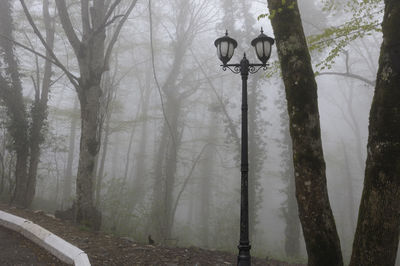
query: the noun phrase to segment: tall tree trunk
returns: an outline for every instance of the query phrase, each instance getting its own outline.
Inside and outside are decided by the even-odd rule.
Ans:
[[[75,157],[75,145],[76,133],[78,118],[76,113],[78,110],[78,102],[76,98],[74,100],[74,105],[71,120],[69,138],[69,145],[67,162],[63,183],[63,205],[62,203],[63,208],[68,206],[69,208],[71,205],[71,199],[73,172],[72,174],[74,155]]]
[[[116,23],[115,29],[106,44],[106,27],[115,20],[109,17],[113,14],[120,1],[115,1],[112,5],[110,1],[101,0],[95,1],[81,1],[81,23],[82,21],[81,40],[77,34],[75,28],[70,18],[69,11],[65,0],[55,0],[60,20],[65,34],[75,54],[79,67],[80,77],[76,76],[65,67],[51,50],[33,20],[26,5],[24,0],[20,0],[22,6],[30,24],[55,63],[66,75],[66,76],[74,86],[77,92],[81,107],[81,132],[80,151],[76,186],[77,196],[76,212],[75,218],[77,222],[88,226],[94,229],[99,229],[101,224],[101,213],[95,208],[93,199],[94,193],[93,181],[94,181],[95,166],[100,145],[100,137],[102,114],[100,108],[100,99],[102,92],[100,84],[103,73],[108,70],[111,54],[120,32],[129,15],[136,4],[137,0],[131,0],[129,6],[123,16],[118,16],[120,17]]]
[[[41,151],[40,146],[44,140],[44,134],[43,130],[47,117],[48,101],[48,97],[51,84],[52,68],[52,63],[46,59],[45,62],[44,69],[41,92],[37,87],[34,104],[31,112],[32,116],[32,119],[30,131],[30,156],[29,161],[28,182],[26,200],[28,202],[32,202],[35,194],[37,172]],[[53,50],[54,46],[54,18],[51,18],[49,11],[49,4],[48,0],[43,0],[43,18],[46,34],[46,41],[50,49]],[[46,57],[50,57],[49,51],[46,51]],[[39,82],[35,85],[39,87]]]
[[[0,74],[0,96],[6,106],[8,115],[10,118],[8,129],[10,134],[13,139],[13,149],[16,154],[16,167],[15,172],[16,186],[12,201],[19,206],[28,208],[31,202],[27,202],[26,194],[28,183],[28,164],[29,152],[28,123],[25,105],[23,101],[22,88],[17,61],[14,52],[14,46],[12,42],[13,20],[11,14],[11,2],[8,0],[0,1],[0,52],[3,61],[7,66]]]
[[[156,219],[156,230],[163,241],[171,238],[171,234],[173,219],[172,213],[173,203],[174,202],[173,197],[177,160],[177,146],[179,146],[178,131],[178,119],[180,111],[180,103],[170,97],[169,96],[166,106],[166,112],[168,121],[165,121],[163,127],[160,145],[158,151],[156,162],[155,182],[153,190],[154,201],[153,204],[153,220]]]
[[[298,203],[300,220],[302,225],[308,256],[308,265],[343,265],[340,243],[329,201],[326,181],[325,164],[322,147],[317,96],[317,89],[308,49],[296,0],[268,0],[272,26],[274,30],[286,93],[290,123],[290,130],[293,146],[293,157],[296,187],[296,195]]]
[[[100,83],[90,84],[83,86],[79,96],[81,108],[81,129],[80,152],[76,185],[77,207],[76,219],[78,223],[86,225],[95,229],[99,229],[101,224],[101,214],[94,208],[94,185],[93,187],[95,167],[97,156],[100,145],[98,121],[99,120],[100,96]]]
[[[350,265],[355,266],[361,265],[365,266],[374,265],[394,265],[399,241],[400,215],[400,110],[399,106],[400,96],[400,2],[396,0],[385,0],[385,11],[382,25],[383,39],[380,56],[374,97],[372,103],[369,121],[369,136],[367,148],[368,152],[366,164],[364,185],[359,212],[357,226]]]

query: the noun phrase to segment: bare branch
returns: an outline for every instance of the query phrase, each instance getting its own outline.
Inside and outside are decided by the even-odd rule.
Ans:
[[[373,87],[375,86],[375,81],[372,81],[365,78],[359,75],[351,73],[349,73],[343,72],[345,73],[337,72],[321,72],[317,74],[317,76],[326,75],[335,75],[342,76],[359,80]]]
[[[121,1],[122,0],[117,0],[113,2],[107,12],[104,18],[104,20],[102,24],[105,25],[110,17],[111,17],[111,15],[114,11],[115,9]]]
[[[190,51],[195,61],[203,75],[206,78],[207,82],[213,91],[218,101],[227,120],[228,126],[233,138],[237,145],[240,150],[240,139],[236,130],[236,127],[232,119],[229,115],[226,109],[222,99],[217,92],[217,90],[203,68],[192,49],[190,49]]]
[[[35,59],[36,73],[36,80],[31,76],[32,79],[34,83],[34,86],[38,86],[36,87],[40,88],[40,71],[38,55],[35,55]],[[32,50],[34,47],[30,39],[24,30],[23,33],[28,43]]]
[[[48,53],[51,55],[52,59],[49,59],[49,58],[22,44],[13,40],[9,40],[22,47],[47,60],[49,60],[63,71],[64,71],[66,75],[74,86],[77,88],[79,87],[78,82],[77,84],[78,78],[71,73],[66,68],[58,59],[51,48],[49,47],[44,38],[38,29],[32,18],[28,9],[24,1],[25,0],[20,0],[20,2],[23,8],[25,14],[31,26]],[[65,1],[61,0],[56,0],[57,2],[60,1],[64,2],[64,7],[65,5]]]
[[[49,49],[54,50],[54,35],[55,37],[54,21],[55,19],[50,16],[49,7],[49,0],[43,0],[43,20],[45,28],[46,36],[46,42],[48,45]],[[45,62],[44,69],[42,86],[41,95],[41,102],[43,106],[47,106],[49,92],[50,88],[52,73],[52,64],[46,60]],[[51,56],[50,52],[46,49],[46,58]]]
[[[35,101],[37,102],[39,101],[39,97],[40,93],[39,88],[36,82],[34,77],[31,75],[30,77],[32,81],[35,93]]]
[[[207,146],[211,145],[210,143],[206,143],[202,148],[201,150],[195,159],[194,163],[193,163],[191,168],[186,178],[185,179],[183,184],[180,190],[174,203],[173,209],[172,212],[172,219],[173,221],[176,211],[180,198],[188,183],[191,178],[197,164],[201,158],[201,157]]]
[[[83,34],[84,36],[88,34],[90,31],[90,24],[89,7],[89,0],[82,0],[81,3],[81,14],[82,24]]]
[[[56,4],[59,14],[61,23],[67,37],[70,43],[73,48],[76,55],[79,59],[79,53],[81,42],[78,38],[72,25],[68,12],[66,5],[65,0],[56,0]],[[19,0],[22,1],[23,3],[23,0]]]
[[[104,61],[104,69],[108,69],[109,61],[112,51],[113,48],[118,38],[118,36],[123,26],[130,14],[137,2],[137,0],[132,0],[132,2],[123,17],[118,24],[118,25],[115,30],[106,50]],[[115,1],[117,2],[119,0]]]
[[[149,16],[150,44],[151,58],[153,75],[156,86],[157,87],[160,99],[163,116],[168,128],[168,133],[169,131],[170,135],[175,147],[176,147],[176,144],[175,137],[172,130],[171,126],[169,122],[166,114],[164,101],[161,87],[158,80],[156,71],[155,66],[154,46],[153,45],[153,26],[152,17],[151,0],[149,0],[148,9],[149,7]]]
[[[25,49],[42,58],[49,61],[60,68],[68,77],[73,79],[75,83],[79,78],[74,75],[67,70],[62,64],[57,61],[56,61],[51,58],[47,57],[44,55],[40,53],[17,41],[10,39],[7,37],[1,34],[0,35],[0,36],[17,45],[24,49]],[[75,87],[75,84],[74,85]]]

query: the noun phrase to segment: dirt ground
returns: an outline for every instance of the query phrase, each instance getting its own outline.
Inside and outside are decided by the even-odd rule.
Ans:
[[[194,247],[180,248],[182,247],[164,247],[156,245],[146,245],[135,242],[127,238],[116,237],[100,232],[92,232],[80,229],[79,227],[67,221],[62,221],[40,211],[36,211],[17,209],[4,204],[0,203],[0,209],[18,216],[28,219],[52,232],[86,252],[92,265],[168,265],[236,265],[236,255],[225,252],[206,250]],[[269,259],[264,259],[252,257],[252,265],[281,266],[306,266],[302,264],[291,264]]]

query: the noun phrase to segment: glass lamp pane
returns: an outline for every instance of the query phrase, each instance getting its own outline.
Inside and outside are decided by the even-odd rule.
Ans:
[[[221,58],[220,44],[217,48],[217,55],[220,60]]]
[[[271,51],[271,44],[267,41],[265,41],[264,44],[264,50],[265,56],[269,58]]]
[[[234,47],[233,43],[229,43],[229,47],[227,57],[228,59],[232,58],[234,51]]]
[[[229,46],[228,42],[224,41],[223,40],[220,44],[220,49],[221,57],[226,57],[228,53],[228,50]]]
[[[258,57],[261,58],[264,56],[263,42],[261,41],[260,41],[256,43],[255,49]]]

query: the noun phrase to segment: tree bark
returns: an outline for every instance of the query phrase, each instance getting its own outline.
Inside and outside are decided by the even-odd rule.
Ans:
[[[343,265],[340,243],[329,201],[326,181],[325,164],[322,147],[317,96],[317,86],[312,68],[311,61],[296,0],[268,0],[272,26],[275,34],[279,58],[284,82],[290,122],[290,130],[293,146],[293,158],[295,175],[296,189],[300,220],[302,225],[308,256],[308,265]]]
[[[400,95],[400,2],[396,0],[385,0],[385,11],[382,25],[383,39],[380,56],[376,87],[369,118],[369,136],[367,148],[368,152],[365,173],[364,185],[359,212],[357,226],[350,265],[354,266],[359,265],[367,266],[371,265],[395,265],[399,238],[400,216],[400,113],[399,105]]]
[[[14,194],[12,198],[12,202],[21,207],[29,207],[30,203],[26,201],[26,194],[28,183],[28,162],[29,154],[28,119],[25,105],[23,101],[22,89],[17,60],[14,53],[14,46],[12,42],[13,20],[11,16],[11,1],[0,1],[0,53],[7,67],[0,72],[0,96],[6,106],[8,115],[10,119],[8,126],[8,130],[13,140],[13,149],[16,155],[16,163],[15,174],[16,184]]]

